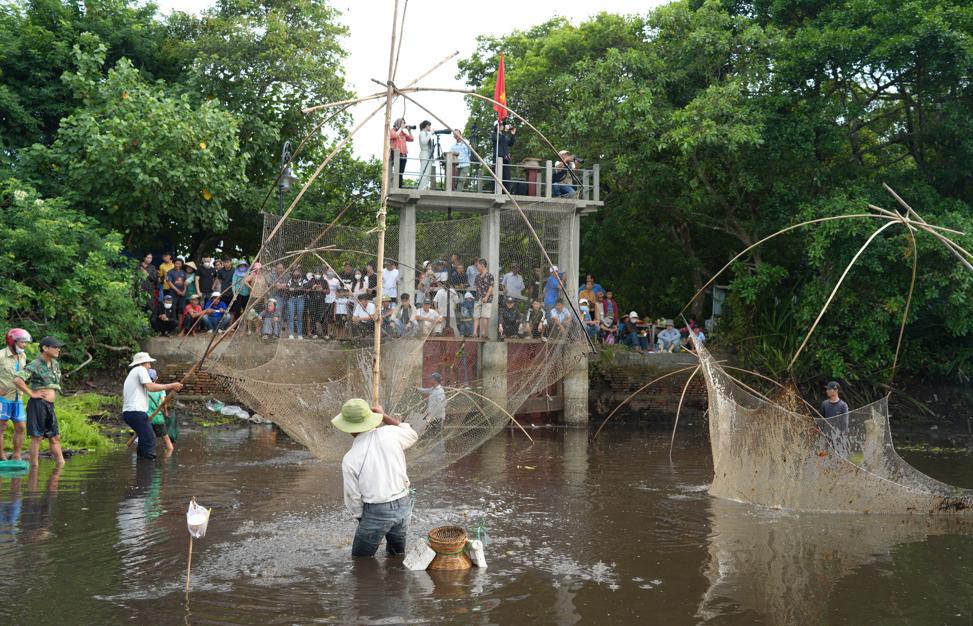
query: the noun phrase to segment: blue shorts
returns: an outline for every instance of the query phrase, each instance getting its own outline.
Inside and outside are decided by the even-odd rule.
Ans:
[[[12,420],[16,423],[26,421],[26,416],[23,402],[19,401],[9,401],[4,399],[0,399],[0,421]]]

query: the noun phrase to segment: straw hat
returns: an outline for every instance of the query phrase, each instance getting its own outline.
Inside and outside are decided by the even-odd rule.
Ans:
[[[147,363],[153,362],[157,361],[146,352],[139,352],[134,355],[132,362],[127,366],[130,368]]]
[[[195,271],[198,269],[195,263],[191,261],[185,264],[186,267],[191,268]]]
[[[359,398],[354,398],[345,402],[339,415],[332,419],[332,424],[340,431],[352,434],[364,432],[374,429],[382,423],[383,415],[372,412],[366,400]]]

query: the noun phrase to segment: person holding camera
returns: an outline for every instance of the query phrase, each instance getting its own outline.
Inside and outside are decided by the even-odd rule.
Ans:
[[[554,166],[554,171],[552,177],[552,197],[567,197],[572,198],[576,196],[576,190],[573,184],[573,170],[577,168],[575,156],[566,150],[559,151],[559,160]]]
[[[436,143],[436,137],[431,128],[431,121],[425,120],[419,124],[420,163],[420,176],[418,184],[418,190],[428,190],[431,185],[434,152]]]
[[[395,175],[394,172],[395,165],[393,160],[395,151],[399,152],[398,168],[399,184],[400,189],[403,185],[403,173],[406,166],[408,150],[407,143],[415,140],[410,130],[415,128],[415,126],[407,126],[405,118],[399,118],[394,122],[392,130],[390,128],[390,164],[389,171],[390,177]]]
[[[502,171],[502,177],[503,185],[507,188],[508,192],[513,193],[511,186],[511,165],[510,148],[514,145],[516,137],[516,128],[506,122],[501,128],[498,122],[491,136],[491,142],[495,148],[494,153],[494,160],[491,166],[495,163],[497,158],[501,158],[503,162]]]

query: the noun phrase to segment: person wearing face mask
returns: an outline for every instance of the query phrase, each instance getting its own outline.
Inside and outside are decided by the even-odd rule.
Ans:
[[[289,339],[294,339],[296,330],[296,338],[300,340],[303,339],[303,321],[305,306],[305,302],[307,287],[307,280],[299,267],[295,267],[292,271],[291,276],[287,283],[288,296],[287,309],[287,322]]]
[[[329,285],[322,272],[322,268],[318,268],[315,272],[307,275],[309,277],[307,285],[308,293],[308,300],[309,318],[312,325],[312,339],[316,339],[325,334],[324,312],[325,306],[325,298],[329,289]]]
[[[363,294],[367,295],[369,292],[368,279],[360,270],[356,270],[351,285],[352,294],[357,301],[358,296]]]
[[[4,435],[7,429],[7,420],[12,421],[14,426],[13,441],[13,459],[20,460],[26,427],[26,417],[22,394],[13,381],[27,365],[25,350],[26,344],[32,341],[30,334],[21,328],[14,328],[7,332],[5,339],[5,346],[0,352],[0,460],[7,460],[4,444]]]
[[[157,310],[151,321],[152,327],[163,336],[168,336],[178,327],[178,312],[174,305],[173,299],[172,295],[165,295],[162,304]]]
[[[342,284],[336,273],[333,269],[329,268],[325,274],[324,279],[328,286],[324,301],[324,308],[322,316],[322,334],[326,339],[330,339],[335,333],[336,302],[339,290]]]
[[[198,292],[203,296],[210,294],[214,289],[214,285],[216,278],[216,270],[214,266],[213,258],[204,256],[201,260],[201,265],[196,272],[198,287]]]
[[[368,282],[369,298],[375,298],[377,294],[377,286],[378,276],[372,264],[368,262],[365,269],[365,276]]]

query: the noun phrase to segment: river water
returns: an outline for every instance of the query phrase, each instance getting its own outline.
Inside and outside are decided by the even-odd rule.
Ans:
[[[73,457],[58,475],[46,460],[38,474],[0,481],[0,623],[377,624],[455,623],[460,624],[973,624],[973,525],[942,524],[924,519],[847,515],[796,515],[713,499],[706,492],[711,466],[706,438],[686,434],[668,462],[668,434],[635,427],[617,428],[589,444],[586,432],[535,430],[533,446],[517,433],[504,433],[439,475],[416,481],[417,501],[411,531],[414,540],[436,525],[451,523],[486,532],[488,569],[463,572],[410,572],[383,556],[352,563],[349,555],[354,526],[342,509],[339,468],[321,463],[267,426],[184,432],[175,455],[164,461],[137,464],[127,450]],[[912,455],[908,459],[936,478],[973,487],[973,459],[967,455]],[[206,537],[195,542],[190,596],[184,595],[188,539],[184,512],[192,496],[214,508]]]

